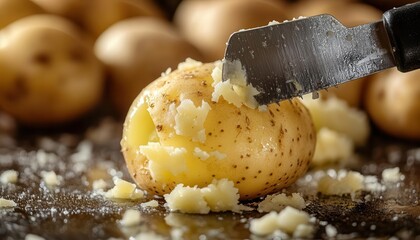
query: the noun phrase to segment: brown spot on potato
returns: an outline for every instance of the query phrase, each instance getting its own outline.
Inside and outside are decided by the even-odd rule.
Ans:
[[[163,130],[163,126],[159,124],[160,125],[156,125],[156,129],[159,133],[160,132]]]
[[[39,64],[44,65],[48,65],[50,64],[52,60],[51,61],[51,57],[48,53],[42,52],[40,52],[36,54],[33,57],[33,62]]]
[[[270,120],[271,126],[275,127],[273,126],[275,126],[275,121],[274,120]]]
[[[382,101],[385,97],[385,93],[384,89],[380,89],[377,94],[377,97],[379,101]]]
[[[83,61],[85,58],[85,53],[82,51],[78,49],[73,49],[69,54],[69,56],[72,61],[79,62]]]
[[[27,84],[27,80],[23,76],[19,76],[14,80],[13,84],[12,89],[4,94],[4,98],[8,101],[13,102],[13,101],[17,101],[22,98],[29,94],[29,90]]]

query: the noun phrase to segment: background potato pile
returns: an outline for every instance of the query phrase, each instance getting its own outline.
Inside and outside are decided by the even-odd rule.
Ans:
[[[406,0],[383,1],[371,0],[360,1],[310,0],[288,1],[282,0],[90,0],[0,0],[0,110],[11,115],[20,123],[31,126],[50,126],[70,122],[81,118],[104,102],[109,103],[121,118],[125,116],[131,103],[141,90],[169,68],[173,69],[188,56],[206,62],[221,59],[225,48],[225,43],[232,32],[240,29],[264,25],[273,20],[281,21],[295,17],[331,13],[347,26],[351,26],[379,20],[383,10],[414,1]],[[419,72],[404,74],[391,70],[321,92],[323,98],[335,96],[345,100],[349,105],[366,110],[375,126],[393,136],[411,139],[420,139],[420,99]]]

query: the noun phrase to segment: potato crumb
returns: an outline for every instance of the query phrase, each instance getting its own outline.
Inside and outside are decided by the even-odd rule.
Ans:
[[[61,176],[55,175],[57,174],[53,171],[42,171],[41,174],[42,178],[44,182],[47,186],[52,187],[59,185],[61,182]]]
[[[212,73],[212,77],[214,81],[212,85],[214,87],[214,91],[212,94],[212,101],[217,102],[221,96],[229,103],[234,105],[239,108],[243,105],[253,109],[257,108],[259,105],[254,96],[258,95],[260,92],[250,84],[247,84],[246,79],[246,74],[242,68],[241,63],[238,61],[231,63],[235,68],[235,74],[231,76],[231,78],[225,81],[222,81],[222,62],[220,61],[215,64],[215,67]]]
[[[25,240],[43,240],[46,239],[42,237],[34,234],[28,234],[25,236]]]
[[[360,173],[353,171],[342,171],[334,178],[328,175],[323,176],[319,181],[317,190],[321,193],[327,195],[335,195],[354,194],[358,191],[362,190],[364,187],[364,177]]]
[[[222,179],[220,180],[214,180],[209,186],[202,188],[185,186],[182,184],[178,184],[172,192],[164,195],[168,208],[172,211],[178,211],[184,213],[193,213],[206,214],[211,211],[215,212],[232,211],[236,212],[243,210],[250,210],[243,205],[239,205],[239,198],[238,189],[234,187],[234,183],[226,179]]]
[[[318,131],[322,128],[326,127],[339,133],[343,134],[352,140],[356,146],[363,146],[366,142],[370,133],[370,128],[368,116],[362,111],[355,108],[351,108],[345,101],[337,98],[319,99],[312,99],[311,94],[304,95],[302,101],[311,113],[315,126]]]
[[[182,136],[191,137],[192,140],[196,142],[204,143],[206,139],[204,123],[211,108],[207,102],[203,101],[202,102],[201,106],[197,107],[194,104],[190,99],[183,99],[179,105],[176,109],[175,124],[174,128],[177,134]]]
[[[171,176],[175,176],[179,174],[183,173],[187,171],[186,158],[187,150],[184,148],[180,148],[169,146],[163,146],[159,143],[154,142],[150,142],[146,145],[140,146],[140,153],[144,155],[149,160],[148,167],[151,175],[154,180],[159,181],[163,180]]]
[[[352,140],[348,137],[333,130],[329,129],[323,126],[317,133],[317,139],[314,156],[312,162],[313,165],[318,166],[330,163],[334,163],[351,157],[354,151],[354,146]]]
[[[18,178],[18,172],[14,170],[5,170],[0,176],[0,182],[4,184],[12,183],[16,183]]]
[[[303,198],[300,193],[292,193],[292,196],[288,196],[284,193],[280,193],[282,194],[276,194],[267,196],[265,199],[258,204],[258,211],[261,212],[281,211],[283,209],[287,206],[290,206],[296,209],[302,210],[302,209],[306,207],[306,204]]]
[[[116,177],[115,179],[114,177],[114,182],[115,186],[111,189],[109,191],[105,192],[105,197],[109,198],[110,199],[127,199],[134,200],[143,198],[144,194],[141,190],[137,189],[135,184],[126,181]]]
[[[141,233],[140,233],[133,238],[129,238],[131,239],[140,240],[166,240],[166,238],[153,232],[143,232]]]
[[[384,169],[382,172],[382,180],[385,182],[389,183],[393,183],[401,181],[405,179],[405,177],[404,175],[400,173],[400,171],[399,167],[394,167],[396,168],[392,168]]]
[[[314,235],[313,234],[315,229],[313,225],[311,224],[299,224],[296,228],[293,233],[293,238],[309,238]]]
[[[16,207],[17,205],[13,200],[9,200],[4,198],[0,198],[0,208],[9,208]]]
[[[289,206],[288,206],[279,213],[271,212],[258,219],[254,219],[250,221],[250,230],[253,234],[260,235],[266,235],[273,234],[277,230],[281,231],[288,234],[293,235],[296,230],[299,229],[298,234],[303,235],[304,233],[308,235],[302,237],[310,237],[312,235],[312,231],[304,230],[301,229],[306,227],[297,227],[300,225],[307,225],[309,229],[310,220],[310,216],[305,212],[301,211]]]
[[[203,63],[199,61],[197,61],[191,58],[187,58],[184,62],[179,63],[177,69],[181,71],[183,71],[194,68],[198,67],[202,65],[203,65]]]
[[[218,151],[212,151],[211,153],[210,151],[210,156],[212,156],[219,160],[222,160],[226,158],[227,156],[227,155]]]
[[[97,191],[98,190],[104,190],[108,185],[103,179],[99,179],[94,181],[93,181],[92,185],[92,189]]]
[[[197,147],[195,147],[194,150],[194,156],[195,156],[201,160],[207,160],[210,156],[210,154],[205,151],[204,151]]]
[[[172,70],[170,67],[166,69],[166,71],[161,73],[161,77],[163,77],[169,75],[172,71]]]
[[[218,151],[207,152],[197,147],[194,150],[194,156],[195,156],[201,160],[206,160],[211,157],[215,157],[217,160],[221,160],[226,158],[226,154],[224,154]]]
[[[144,203],[139,204],[142,205],[140,206],[144,208],[146,207],[155,208],[153,207],[158,207],[159,205],[158,201],[154,200],[149,201]]]
[[[333,226],[329,224],[325,227],[325,229],[326,233],[329,238],[333,238],[337,236],[337,229]]]
[[[130,227],[138,225],[142,220],[140,211],[133,209],[129,209],[127,210],[126,210],[121,220],[120,219],[120,224],[125,227]]]

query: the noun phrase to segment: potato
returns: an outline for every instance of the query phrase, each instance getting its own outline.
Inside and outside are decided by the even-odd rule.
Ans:
[[[266,25],[272,20],[282,21],[286,19],[285,14],[284,5],[279,2],[264,0],[224,0],[204,1],[186,0],[181,3],[176,12],[174,18],[175,23],[188,40],[196,46],[199,50],[205,54],[206,60],[213,61],[223,58],[226,45],[229,37],[232,33],[241,29]]]
[[[304,1],[297,4],[292,8],[292,12],[297,16],[310,16],[327,13],[332,15],[335,17],[347,27],[351,27],[377,21],[381,19],[382,15],[381,11],[373,7],[366,4],[348,1],[320,0],[322,1]],[[362,94],[365,81],[370,77],[366,77],[355,80],[333,87],[328,88],[327,91],[321,91],[321,98],[328,98],[335,96],[346,101],[351,107],[360,107],[362,100]]]
[[[374,124],[385,132],[393,136],[410,139],[420,140],[420,70],[407,73],[402,73],[395,69],[391,69],[378,74],[368,83],[365,95],[364,103],[367,111]]]
[[[240,199],[251,199],[278,191],[290,185],[306,171],[314,152],[316,134],[309,113],[299,100],[294,100],[268,105],[266,110],[252,109],[243,105],[240,107],[230,104],[221,97],[218,102],[212,102],[213,86],[212,70],[216,67],[213,63],[195,63],[188,67],[184,65],[177,70],[154,81],[141,92],[133,103],[124,124],[123,137],[121,142],[122,150],[129,172],[139,186],[150,193],[162,195],[171,191],[178,184],[203,187],[211,183],[213,179],[227,179],[234,182],[236,188],[239,188]]]
[[[144,16],[160,18],[165,18],[164,14],[156,5],[155,7],[154,1],[144,0],[89,0],[86,8],[84,14],[82,21],[83,26],[92,34],[97,37],[104,31],[113,24],[124,19],[140,16]]]
[[[31,15],[44,13],[44,12],[40,7],[33,3],[27,0],[0,0],[0,29],[4,28],[4,27],[13,22],[21,18]]]
[[[34,126],[47,126],[51,124],[58,124],[73,120],[84,114],[95,106],[101,98],[103,91],[103,68],[95,57],[91,48],[83,39],[81,34],[75,32],[77,28],[65,19],[50,15],[33,15],[19,20],[9,25],[0,32],[0,55],[2,59],[0,69],[0,108],[9,113],[22,123]],[[62,31],[59,26],[63,26]]]
[[[54,0],[30,0],[35,3],[49,13],[62,16],[76,20],[78,19],[86,6],[87,1],[83,0],[58,0],[60,1]]]
[[[189,57],[200,58],[198,50],[185,40],[168,22],[159,19],[142,17],[138,17],[121,21],[112,26],[103,33],[97,40],[95,46],[95,52],[98,57],[106,66],[109,70],[111,76],[109,89],[112,103],[116,106],[118,112],[125,116],[131,104],[141,90],[148,84],[157,78],[168,68],[176,68],[177,64]]]

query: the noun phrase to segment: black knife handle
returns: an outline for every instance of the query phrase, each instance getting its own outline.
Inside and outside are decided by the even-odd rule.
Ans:
[[[406,72],[420,68],[420,0],[418,2],[389,10],[383,14],[383,19],[384,25],[388,35],[393,51],[394,59],[395,59],[398,70],[402,72]]]

